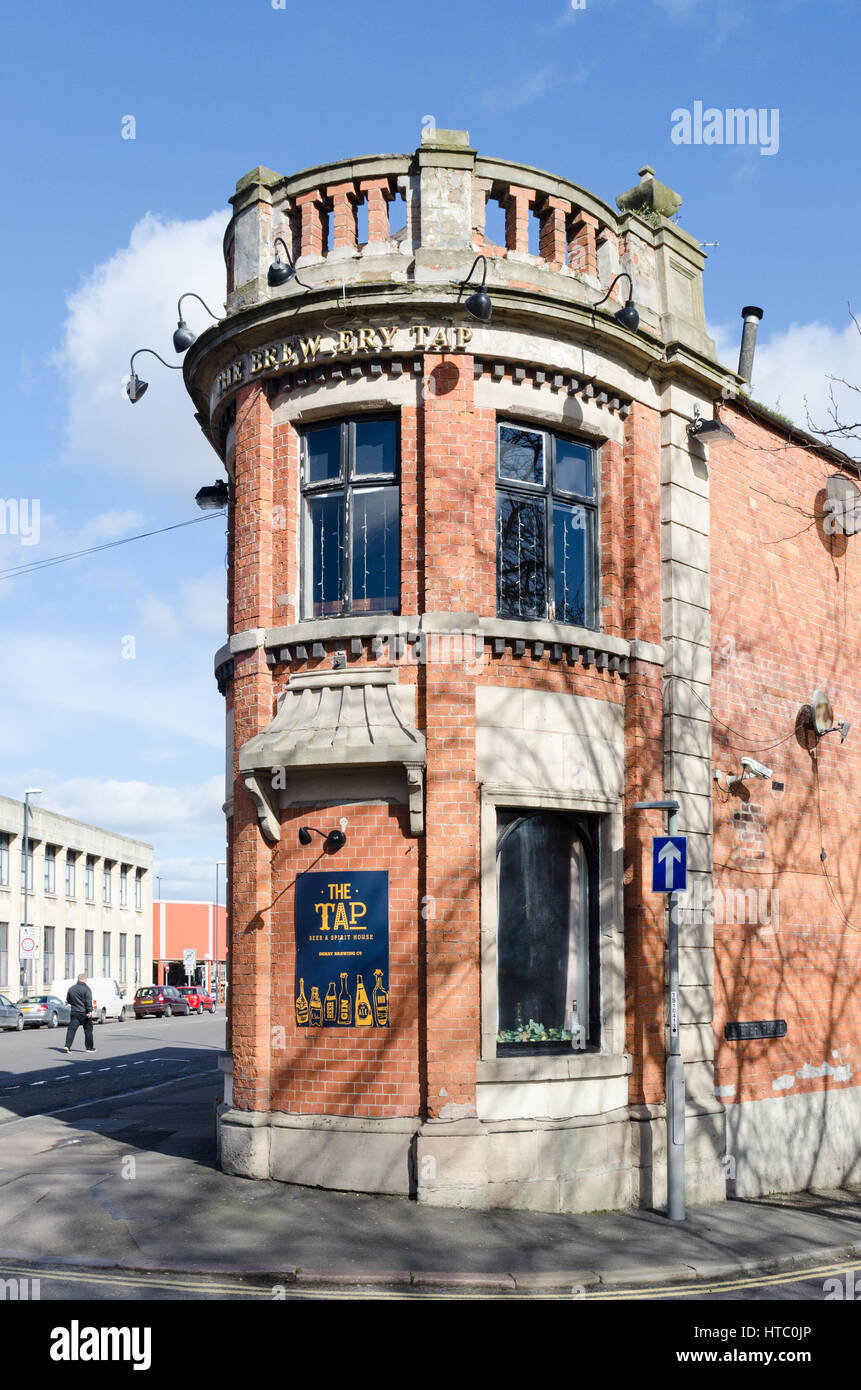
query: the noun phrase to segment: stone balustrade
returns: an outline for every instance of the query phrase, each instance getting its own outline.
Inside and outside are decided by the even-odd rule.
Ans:
[[[666,340],[680,341],[710,357],[714,351],[705,331],[701,281],[704,256],[696,240],[646,203],[631,208],[632,192],[622,196],[626,208],[619,212],[577,185],[529,167],[477,156],[465,132],[425,130],[421,147],[412,155],[379,155],[310,169],[286,178],[259,167],[238,183],[233,216],[225,241],[230,311],[298,293],[295,281],[272,291],[265,282],[276,235],[283,238],[303,280],[314,289],[372,281],[428,284],[464,277],[469,257],[484,253],[488,260],[488,284],[546,291],[550,282],[559,295],[586,303],[600,297],[620,271],[630,274],[643,329]],[[610,296],[619,304],[628,297],[624,280]],[[490,235],[493,204],[500,210],[492,224],[497,236]]]

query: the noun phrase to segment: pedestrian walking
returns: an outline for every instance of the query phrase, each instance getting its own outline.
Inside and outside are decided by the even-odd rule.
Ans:
[[[81,974],[67,992],[66,1001],[70,1006],[71,1012],[66,1035],[64,1051],[69,1054],[72,1043],[79,1028],[83,1026],[86,1051],[95,1052],[93,1036],[93,999],[91,991],[86,981],[86,974]]]

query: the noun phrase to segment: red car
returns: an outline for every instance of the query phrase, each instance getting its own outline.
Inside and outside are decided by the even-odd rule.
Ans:
[[[215,999],[201,986],[179,987],[179,991],[188,1001],[191,1012],[201,1014],[205,1012],[214,1013],[217,1007]]]

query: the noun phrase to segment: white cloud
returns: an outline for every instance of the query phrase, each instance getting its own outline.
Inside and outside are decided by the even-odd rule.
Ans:
[[[154,872],[160,881],[158,886],[162,899],[170,900],[215,902],[215,858],[190,857],[154,858]],[[221,868],[219,874],[219,904],[223,909],[225,905],[226,891],[225,869]]]
[[[128,246],[95,268],[84,284],[69,297],[63,342],[54,359],[68,387],[68,405],[65,429],[66,463],[91,473],[97,469],[133,477],[138,487],[185,493],[190,504],[201,479],[210,472],[215,455],[203,439],[179,371],[169,371],[148,354],[136,358],[135,371],[150,382],[149,392],[133,407],[122,392],[131,353],[139,347],[153,348],[170,364],[179,365],[183,359],[174,352],[171,339],[176,323],[176,304],[181,293],[192,290],[200,294],[216,314],[222,313],[226,285],[221,242],[228,214],[216,211],[202,220],[165,221],[149,213],[133,228]],[[187,300],[182,313],[198,334],[212,322],[197,301]]]
[[[558,63],[552,63],[516,79],[505,81],[484,91],[481,97],[485,108],[493,114],[502,114],[519,109],[564,87],[582,85],[588,79],[588,69],[581,63],[573,71],[560,70]]]
[[[81,777],[59,782],[50,791],[46,782],[42,802],[54,812],[153,843],[158,839],[164,847],[165,837],[179,835],[187,839],[209,834],[213,825],[221,822],[224,797],[224,778],[214,776],[192,786],[161,786],[142,781],[120,781]]]
[[[5,713],[0,725],[0,753],[13,757],[32,744],[34,731],[41,727],[52,735],[62,727],[70,731],[69,752],[75,742],[82,750],[97,729],[101,737],[93,755],[101,756],[109,737],[133,741],[137,753],[143,738],[200,753],[206,749],[223,749],[223,713],[215,685],[207,671],[206,686],[201,674],[203,659],[211,663],[211,652],[186,643],[181,656],[166,662],[156,640],[137,633],[135,659],[123,659],[123,640],[128,632],[118,624],[115,633],[98,638],[75,634],[7,633],[3,661],[0,667],[0,705]]]
[[[813,425],[828,428],[829,392],[833,385],[840,420],[852,422],[861,418],[861,396],[847,387],[831,381],[834,376],[861,387],[861,335],[851,321],[841,329],[824,323],[793,324],[783,332],[767,338],[761,327],[755,355],[751,395],[756,400],[790,418],[801,428],[810,431]],[[737,366],[740,328],[722,325],[710,330],[716,341],[719,360],[733,368]],[[861,452],[858,445],[835,439],[836,446],[853,456]]]
[[[224,785],[221,777],[212,777],[200,783],[184,786],[164,786],[141,781],[116,781],[82,777],[51,784],[50,776],[39,783],[45,789],[39,803],[52,811],[119,833],[128,835],[154,846],[154,871],[160,878],[160,891],[163,898],[211,900],[214,895],[215,859],[224,858],[225,826],[223,813]],[[225,869],[220,870],[221,903],[225,902]]]

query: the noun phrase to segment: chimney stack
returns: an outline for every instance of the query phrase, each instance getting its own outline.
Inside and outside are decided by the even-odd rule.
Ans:
[[[742,310],[743,330],[738,369],[738,375],[747,382],[751,381],[753,363],[759,322],[763,316],[763,310],[755,306],[745,306]]]

